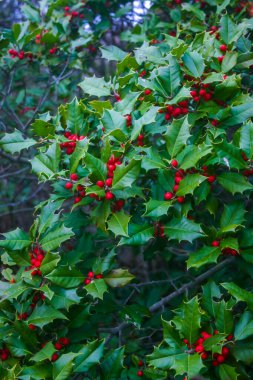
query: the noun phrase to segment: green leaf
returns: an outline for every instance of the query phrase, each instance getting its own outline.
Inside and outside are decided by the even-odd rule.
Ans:
[[[115,108],[116,110],[125,114],[129,114],[134,110],[135,106],[135,104],[141,93],[142,92],[129,92],[124,98],[124,99],[119,102],[118,101],[116,105],[115,103]]]
[[[57,128],[53,124],[41,119],[36,119],[31,126],[35,134],[40,137],[44,137],[53,136],[55,133],[55,129]]]
[[[202,56],[202,55],[195,51],[193,52],[188,51],[183,55],[182,60],[185,66],[191,75],[196,78],[200,78],[202,75],[204,71],[205,67],[204,60]]]
[[[100,48],[100,50],[102,53],[102,58],[104,58],[108,60],[122,61],[127,55],[128,54],[116,46],[110,45],[109,46],[105,46]]]
[[[60,260],[60,255],[58,254],[54,254],[50,252],[48,252],[44,258],[41,264],[40,269],[42,273],[44,276],[48,274],[53,271],[56,267]]]
[[[40,244],[43,249],[43,250],[48,251],[55,250],[53,249],[59,248],[60,245],[65,241],[70,239],[74,234],[71,228],[67,228],[62,224],[57,226],[52,230],[48,232],[43,234],[42,238],[40,240]]]
[[[221,233],[231,232],[235,232],[237,228],[237,227],[242,226],[242,224],[245,220],[244,218],[246,211],[242,203],[238,201],[231,204],[227,205],[224,206],[224,210],[221,216],[220,224],[221,228]]]
[[[121,378],[121,373],[123,369],[124,349],[124,347],[120,347],[122,348],[115,349],[109,353],[101,365],[101,372],[102,370],[101,376],[101,380],[117,380]]]
[[[166,97],[175,95],[180,85],[181,80],[180,71],[180,66],[175,57],[171,55],[169,55],[165,58],[169,61],[168,63],[170,64],[166,67],[159,67],[155,72],[156,75],[152,82],[153,86],[152,86],[154,90],[161,93],[162,95]]]
[[[70,165],[69,167],[70,173],[75,173],[82,158],[83,158],[86,156],[89,145],[89,141],[86,137],[85,139],[76,142],[76,146],[75,151],[71,154],[70,161]]]
[[[129,164],[125,165],[124,164],[118,165],[117,166],[114,172],[114,174],[112,186],[112,192],[115,188],[115,190],[122,190],[128,187],[131,187],[132,183],[136,180],[139,174],[140,169],[141,165],[141,161],[139,160],[133,160],[135,159],[131,160]]]
[[[246,342],[237,341],[235,346],[232,346],[231,348],[231,352],[238,362],[239,361],[240,361],[247,365],[252,365],[253,361],[253,345],[252,341]]]
[[[172,324],[171,322],[167,321],[165,321],[162,317],[163,333],[163,337],[165,342],[170,346],[174,348],[181,348],[182,346],[182,340],[180,337],[179,333]]]
[[[227,44],[229,44],[234,41],[235,36],[236,32],[237,29],[235,24],[234,23],[228,15],[226,15],[222,17],[220,23],[221,27],[220,30],[220,34],[223,41]]]
[[[74,288],[78,286],[82,283],[84,279],[84,275],[81,272],[74,268],[70,269],[69,267],[59,267],[52,272],[48,275],[46,276],[52,283],[64,288]]]
[[[244,151],[249,158],[251,158],[253,155],[253,123],[251,122],[247,123],[246,123],[241,127],[240,132],[240,139],[239,144],[240,148]]]
[[[45,206],[44,203],[42,207],[41,208],[40,213],[38,216],[39,223],[38,230],[39,234],[43,233],[44,232],[51,226],[56,222],[59,220],[60,214],[56,214],[56,211],[58,211],[62,205],[63,201],[64,200],[58,200],[54,202],[53,201],[49,201]]]
[[[44,179],[49,179],[53,177],[54,175],[58,173],[58,166],[60,161],[60,157],[61,153],[59,145],[56,141],[55,143],[51,144],[46,152],[40,154],[36,156],[31,160],[32,170],[40,177]]]
[[[127,236],[128,238],[128,225],[131,218],[130,216],[124,213],[124,211],[119,211],[121,212],[116,212],[112,214],[111,218],[107,221],[108,225],[108,229],[112,231],[115,235],[116,236]]]
[[[253,310],[253,295],[252,293],[241,288],[235,284],[233,283],[222,283],[221,285],[238,301],[242,301],[247,303],[249,308],[252,310]]]
[[[204,348],[206,351],[210,351],[213,353],[218,352],[216,353],[221,353],[222,346],[225,340],[225,334],[221,335],[222,334],[217,334],[205,340],[203,344]]]
[[[251,99],[252,100],[248,101],[243,104],[231,107],[229,116],[222,120],[222,126],[232,126],[243,123],[244,122],[248,119],[252,117],[253,117],[253,100]]]
[[[172,158],[176,156],[182,149],[186,144],[187,141],[190,136],[190,125],[188,121],[188,117],[186,115],[185,117],[178,119],[173,119],[173,122],[167,127],[167,131],[165,135],[164,135],[166,143],[167,148],[169,153]]]
[[[164,226],[164,230],[165,234],[168,238],[170,240],[174,239],[179,241],[179,242],[184,240],[187,241],[191,242],[196,239],[196,238],[201,237],[204,235],[200,225],[195,223],[190,220],[189,220],[184,217],[180,218],[182,219],[177,218],[173,218],[169,223]]]
[[[243,175],[237,173],[233,173],[227,172],[228,173],[223,173],[218,176],[217,179],[221,186],[234,195],[236,193],[242,193],[247,190],[251,190],[253,189],[253,185],[247,181]]]
[[[190,379],[197,375],[199,375],[202,368],[204,368],[204,365],[202,361],[200,356],[196,353],[192,355],[190,355],[186,353],[182,354],[179,354],[171,367],[173,369],[176,371],[176,375],[182,375],[187,374],[188,378]]]
[[[54,293],[52,298],[51,301],[52,306],[57,309],[64,309],[69,310],[70,306],[74,305],[75,304],[79,304],[81,299],[77,294],[77,290],[75,289],[64,289],[59,287],[55,288],[53,286]]]
[[[202,182],[206,180],[206,177],[203,176],[199,174],[189,174],[179,183],[179,187],[177,191],[177,196],[184,196],[187,194],[193,194],[193,192]]]
[[[97,365],[98,365],[103,355],[104,348],[105,342],[104,344],[104,340],[96,340],[87,344],[77,353],[81,354],[76,358],[75,363],[74,372],[76,372],[80,373],[87,372],[92,366]]]
[[[187,267],[188,269],[192,267],[200,268],[202,266],[206,264],[212,263],[217,261],[218,258],[221,253],[221,251],[219,247],[211,247],[205,246],[193,253],[191,253],[189,258],[187,261]]]
[[[107,293],[107,286],[104,280],[105,279],[97,279],[95,280],[94,280],[89,284],[85,286],[85,289],[89,295],[90,295],[94,298],[98,298],[102,300],[103,300],[103,296],[106,291]]]
[[[219,375],[221,380],[236,380],[238,377],[238,375],[235,368],[231,366],[226,364],[223,364],[219,366]]]
[[[14,230],[7,233],[5,233],[1,234],[6,238],[4,240],[0,240],[0,247],[2,247],[8,250],[21,250],[27,247],[31,244],[31,242],[27,233],[26,233],[22,230],[18,228]]]
[[[20,283],[12,284],[7,283],[9,282],[0,282],[0,290],[2,294],[1,295],[1,302],[5,300],[6,299],[17,299],[18,296],[22,294],[28,289],[27,285],[20,285]]]
[[[145,112],[143,116],[142,116],[138,119],[134,119],[133,122],[133,128],[131,134],[131,139],[132,141],[136,139],[141,132],[142,129],[144,125],[150,124],[154,122],[157,115],[157,110],[158,112],[159,107],[155,107],[153,106],[146,112]]]
[[[126,138],[127,130],[125,117],[122,116],[121,113],[116,111],[112,109],[113,110],[104,110],[104,112],[101,120],[103,125],[105,129],[105,133],[108,135],[112,134],[116,139],[118,135],[119,135],[121,140],[124,141]],[[121,132],[121,133],[117,135],[116,136],[116,131]]]
[[[42,349],[33,356],[31,357],[30,361],[39,362],[43,361],[47,359],[51,359],[52,356],[55,352],[55,348],[52,342],[48,342]]]
[[[214,312],[215,324],[216,327],[220,333],[224,333],[227,335],[232,333],[233,332],[234,324],[233,315],[229,307],[223,299],[222,301],[218,302],[214,302],[213,305]]]
[[[237,61],[238,53],[236,52],[226,52],[226,53],[222,62],[222,72],[226,73],[228,72],[236,65]]]
[[[71,353],[62,354],[53,365],[53,380],[68,380],[73,371],[74,362],[73,364],[73,362],[75,358],[80,354],[76,353],[73,353],[69,352]]]
[[[109,109],[108,110],[112,109],[112,106],[109,100],[105,101],[93,100],[94,101],[90,101],[89,103],[93,108],[97,112],[101,114],[102,114],[105,109]]]
[[[14,130],[14,132],[9,134],[7,133],[1,138],[0,143],[0,147],[4,150],[9,153],[14,153],[22,151],[23,149],[27,149],[37,143],[34,139],[30,138],[26,139],[23,138],[22,133],[18,130]]]
[[[121,268],[113,270],[107,274],[104,278],[105,283],[111,287],[122,287],[126,285],[134,279],[134,276],[126,269],[122,269]]]
[[[130,224],[129,227],[129,237],[122,237],[119,243],[119,245],[141,245],[147,243],[150,239],[154,238],[154,226],[144,225]]]
[[[242,157],[240,149],[231,144],[224,141],[220,142],[222,143],[216,144],[215,148],[217,155],[221,160],[221,162],[230,168],[230,167],[238,169],[242,169],[246,167],[245,162]]]
[[[37,306],[36,307],[30,316],[29,315],[28,322],[29,324],[33,324],[41,328],[57,319],[68,319],[64,314],[50,306],[43,304],[45,305]]]
[[[184,149],[177,157],[178,162],[181,163],[180,167],[184,170],[186,170],[193,167],[196,167],[198,163],[201,159],[202,158],[212,152],[212,148],[211,147],[206,145],[207,144],[203,144],[198,146],[193,145],[189,145],[184,148]]]
[[[198,339],[200,326],[201,316],[199,306],[198,298],[194,296],[190,301],[186,302],[184,302],[183,307],[183,317],[181,321],[181,333],[184,338],[188,339],[189,343],[192,344]]]
[[[95,181],[99,180],[103,180],[104,181],[106,179],[107,173],[106,165],[99,159],[88,153],[87,152],[84,158],[84,161],[88,170],[90,171],[92,179],[93,177]]]
[[[168,201],[164,201],[154,200],[150,199],[145,205],[146,206],[146,210],[144,214],[144,216],[158,218],[163,215],[167,215],[167,213],[169,209],[172,205],[172,203]]]
[[[89,95],[98,97],[105,96],[109,96],[111,93],[111,84],[110,82],[106,82],[103,78],[98,78],[94,76],[92,77],[86,77],[79,85],[84,92],[85,93]]]
[[[146,149],[145,152],[147,154],[141,163],[142,167],[143,168],[147,171],[153,169],[167,168],[166,167],[166,166],[160,155],[154,148],[150,147]]]
[[[242,340],[247,338],[252,335],[253,335],[253,316],[252,312],[246,311],[241,315],[241,316],[239,320],[236,324],[234,333],[234,337],[235,341]]]

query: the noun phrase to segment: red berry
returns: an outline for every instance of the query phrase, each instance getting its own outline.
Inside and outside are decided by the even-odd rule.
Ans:
[[[223,347],[222,350],[222,355],[224,356],[228,356],[230,351],[227,347]]]
[[[201,336],[205,339],[207,339],[211,337],[212,335],[204,331],[201,333]]]
[[[178,176],[176,177],[175,178],[175,184],[179,184],[183,179],[184,178]]]
[[[80,197],[76,197],[74,200],[74,204],[78,204],[77,203],[81,202],[82,198]]]
[[[3,361],[7,360],[9,355],[8,354],[7,352],[2,352],[0,356],[2,361]]]
[[[65,346],[69,345],[70,344],[70,340],[66,337],[61,337],[59,340],[59,342]]]
[[[97,279],[102,279],[103,277],[103,275],[102,274],[98,274],[94,277]]]
[[[175,168],[178,167],[178,161],[174,159],[171,161],[171,166]]]
[[[87,275],[88,277],[89,278],[93,278],[94,276],[94,272],[90,271],[90,273],[89,271]]]
[[[227,336],[227,341],[230,341],[234,339],[232,338],[234,338],[232,334],[231,334]]]
[[[220,56],[219,55],[218,60],[221,64],[224,58],[224,56]]]
[[[216,176],[212,175],[214,176],[209,176],[207,179],[209,183],[213,183],[216,179]]]
[[[220,244],[220,242],[218,241],[213,241],[211,245],[214,247],[218,247]]]
[[[103,183],[105,182],[100,180],[96,182],[96,185],[101,188],[103,188],[105,183]]]
[[[207,352],[203,352],[201,355],[201,357],[204,361],[205,360],[208,358],[208,353]]]
[[[227,47],[224,43],[223,45],[220,45],[219,49],[221,50],[219,51],[226,52],[227,51]]]
[[[71,182],[67,182],[65,185],[65,187],[68,191],[69,190],[73,188],[73,184]]]
[[[61,350],[63,347],[61,343],[60,342],[56,342],[54,345],[54,346],[57,350]]]
[[[56,353],[54,353],[51,358],[51,362],[53,362],[57,361],[58,357],[58,354]]]
[[[143,370],[142,372],[141,370],[137,372],[137,376],[140,377],[142,377],[144,375]]]
[[[226,360],[225,359],[222,355],[218,355],[216,361],[217,359],[218,363],[222,363]]]
[[[190,91],[191,96],[194,98],[197,96],[197,92],[195,90],[191,90],[193,91]]]
[[[173,197],[173,193],[169,192],[166,192],[164,195],[164,200],[171,200]]]
[[[206,91],[203,89],[202,88],[199,92],[199,95],[202,96],[206,95]]]
[[[78,179],[78,175],[76,173],[72,173],[70,176],[70,179],[74,181],[77,181]]]
[[[216,360],[215,359],[212,363],[213,366],[219,366],[219,362]]]
[[[107,178],[105,182],[106,186],[111,187],[112,185],[113,179],[112,178],[108,178],[108,180]]]
[[[176,193],[179,187],[179,185],[175,185],[173,188],[173,191]]]
[[[178,203],[184,203],[185,199],[184,197],[178,197],[177,199]]]
[[[84,280],[84,284],[87,285],[91,283],[91,279],[87,278]]]
[[[197,96],[196,97],[195,96],[193,100],[195,101],[193,102],[199,102],[200,98]]]
[[[141,360],[139,360],[138,365],[140,367],[142,367],[144,364],[145,363]]]
[[[114,198],[114,194],[109,191],[107,192],[106,193],[105,198],[108,200],[112,200]]]
[[[36,330],[36,326],[32,324],[30,324],[28,325],[29,329],[34,330]]]
[[[146,89],[144,92],[144,93],[146,96],[150,95],[152,91],[150,89]]]
[[[195,347],[195,351],[201,353],[204,351],[204,347],[202,345],[198,345]]]

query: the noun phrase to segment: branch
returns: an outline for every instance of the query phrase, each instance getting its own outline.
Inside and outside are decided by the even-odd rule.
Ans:
[[[234,257],[228,259],[221,262],[204,273],[200,275],[190,282],[184,285],[183,286],[167,296],[162,298],[161,300],[155,303],[150,307],[149,308],[150,312],[153,313],[168,303],[173,299],[184,293],[184,292],[197,285],[198,285],[206,279],[227,265],[234,261]]]

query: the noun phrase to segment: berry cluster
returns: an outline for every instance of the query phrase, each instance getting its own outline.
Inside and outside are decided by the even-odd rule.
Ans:
[[[40,267],[45,255],[45,253],[42,249],[38,247],[34,247],[32,251],[29,255],[30,255],[30,257],[31,267],[28,269],[32,269],[31,275],[33,276],[37,275],[41,276],[42,274],[39,268],[41,268]]]
[[[66,17],[70,17],[71,19],[79,17],[81,19],[85,18],[83,13],[80,13],[74,10],[75,11],[71,11],[70,7],[69,6],[65,6],[67,7],[64,7],[64,12],[65,10],[64,16]]]
[[[192,86],[196,89],[191,90],[190,93],[192,97],[194,102],[198,102],[202,99],[204,102],[209,101],[211,100],[213,96],[213,92],[211,91],[210,90],[210,85],[208,84],[204,84],[198,85],[200,84],[196,84]]]
[[[181,169],[180,169],[176,171],[174,180],[175,182],[175,184],[173,188],[173,193],[171,192],[165,192],[164,196],[164,200],[170,200],[174,197],[176,192],[177,192],[179,187],[179,183],[183,180],[185,173],[185,171]],[[178,166],[178,161],[173,159],[171,162],[171,166],[175,168],[179,167]],[[177,197],[177,201],[180,203],[184,203],[185,198],[181,196],[182,197]]]
[[[226,247],[228,248],[224,248],[222,251],[222,254],[226,255],[230,255],[234,256],[239,255],[239,252],[236,250],[232,248]]]
[[[183,339],[183,341],[187,346],[190,349],[194,349],[194,351],[200,354],[203,360],[207,360],[208,358],[212,358],[212,365],[214,366],[218,366],[223,363],[225,362],[229,355],[230,351],[225,345],[224,347],[223,345],[221,354],[216,353],[212,354],[211,352],[205,350],[203,345],[205,341],[213,336],[218,334],[218,330],[215,330],[213,335],[208,333],[205,331],[201,332],[201,336],[192,346],[190,345],[188,340],[187,339]],[[233,338],[232,334],[227,337],[227,341],[229,341],[233,339]]]
[[[64,136],[69,140],[71,141],[67,142],[60,143],[60,148],[65,151],[67,155],[71,155],[75,150],[76,146],[76,141],[80,141],[84,139],[86,137],[84,136],[79,136],[70,132],[66,132],[65,131]]]
[[[144,146],[144,136],[145,135],[141,134],[139,136],[138,134],[137,141],[137,146]]]
[[[114,155],[112,155],[107,162],[107,176],[108,178],[104,181],[101,180],[97,181],[96,185],[101,188],[103,188],[105,187],[106,192],[105,197],[107,200],[111,200],[114,198],[114,194],[107,188],[110,188],[112,185],[114,174],[115,168],[116,170],[117,165],[121,165],[121,162],[119,158],[115,158]]]
[[[0,349],[0,358],[2,361],[6,361],[10,356],[10,352],[7,347],[3,347],[5,348]]]
[[[26,113],[30,111],[33,111],[37,108],[35,107],[25,107],[21,109],[20,108],[19,113],[20,115],[24,115]]]
[[[54,47],[50,49],[49,52],[50,55],[54,55],[57,51],[58,48],[56,47]]]
[[[126,114],[128,115],[125,115],[126,121],[126,126],[128,127],[132,126],[132,119],[130,114]]]
[[[137,376],[139,377],[143,377],[144,375],[143,369],[142,371],[141,369],[137,371]],[[138,368],[139,366],[140,368],[144,366],[144,362],[141,360],[139,360],[138,364]]]
[[[90,284],[94,279],[101,279],[104,277],[102,276],[104,275],[100,274],[95,275],[94,272],[90,271],[89,273],[88,271],[87,278],[85,278],[84,283],[86,285]]]
[[[166,107],[165,116],[165,120],[169,120],[172,118],[176,118],[189,113],[188,104],[189,103],[185,100],[180,102],[176,105],[175,106],[169,105]]]
[[[24,58],[28,58],[29,61],[32,61],[34,56],[33,57],[33,53],[29,52],[26,53],[22,50],[18,51],[14,49],[9,49],[9,51],[8,51],[11,56],[12,59],[17,58],[20,60],[23,60]]]

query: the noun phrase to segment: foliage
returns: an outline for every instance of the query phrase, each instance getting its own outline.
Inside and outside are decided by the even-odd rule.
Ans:
[[[213,379],[244,379],[252,377],[253,348],[252,253],[252,132],[252,21],[250,17],[250,5],[209,0],[205,3],[155,2],[143,24],[123,32],[121,38],[129,42],[129,49],[110,46],[100,48],[102,56],[115,64],[115,74],[109,77],[85,76],[77,85],[83,95],[61,105],[57,111],[42,114],[29,127],[29,134],[21,133],[20,128],[4,134],[0,142],[4,154],[22,153],[25,148],[33,147],[35,154],[30,160],[32,171],[41,182],[50,185],[50,196],[36,206],[34,221],[28,233],[19,228],[3,234],[1,260],[4,267],[0,284],[0,350],[4,379],[134,379],[140,377],[147,379],[193,379],[197,374]],[[29,32],[16,25],[12,31],[29,42]],[[37,10],[31,9],[33,32],[39,16]],[[59,32],[59,38],[71,45],[75,41]],[[58,2],[53,2],[47,12],[58,12]],[[53,39],[50,31],[45,41]]]

